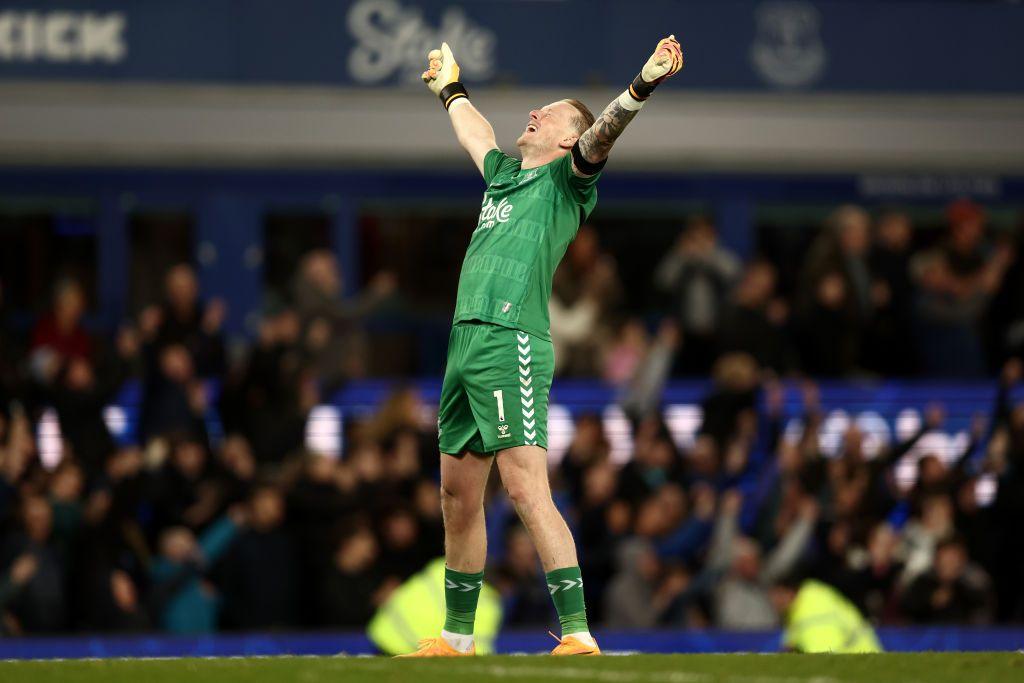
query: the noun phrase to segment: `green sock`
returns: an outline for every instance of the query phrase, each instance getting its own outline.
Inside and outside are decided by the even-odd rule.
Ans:
[[[558,615],[563,636],[572,633],[589,632],[584,602],[583,583],[579,566],[574,566],[554,570],[546,574],[547,584]]]
[[[473,635],[476,608],[483,583],[484,572],[466,573],[453,570],[445,566],[445,589],[446,617],[443,629],[448,632],[466,635]]]

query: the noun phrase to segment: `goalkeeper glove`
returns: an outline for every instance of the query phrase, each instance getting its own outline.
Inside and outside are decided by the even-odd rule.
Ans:
[[[684,60],[680,44],[673,35],[660,40],[655,51],[647,61],[628,89],[619,98],[619,102],[624,108],[635,111],[640,109],[653,92],[658,84],[675,74],[683,68]]]
[[[428,69],[422,73],[422,78],[432,92],[438,95],[446,110],[450,110],[452,105],[463,100],[468,101],[468,93],[463,84],[459,81],[460,69],[447,43],[443,42],[440,50],[436,49],[430,51],[428,55]]]

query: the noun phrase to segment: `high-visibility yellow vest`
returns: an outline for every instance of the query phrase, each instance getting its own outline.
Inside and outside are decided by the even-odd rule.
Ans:
[[[814,653],[875,653],[884,651],[871,625],[867,622],[854,605],[833,588],[817,581],[810,580],[802,583],[788,612],[783,640],[784,646],[795,651]]]
[[[392,655],[415,651],[419,640],[438,636],[445,622],[444,558],[438,558],[400,585],[377,611],[369,623],[367,634],[371,641],[383,652]],[[477,654],[488,654],[493,652],[494,642],[499,630],[502,617],[501,600],[497,590],[484,583],[480,595],[475,618],[474,637]]]

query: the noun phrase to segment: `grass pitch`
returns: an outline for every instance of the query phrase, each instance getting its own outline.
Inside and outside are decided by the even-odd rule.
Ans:
[[[103,660],[0,662],[0,681],[15,683],[264,683],[480,683],[484,681],[618,683],[1021,683],[1024,679],[1024,653],[925,653],[869,655],[643,655],[569,658],[496,656],[467,659],[395,660],[383,658],[310,657],[200,659]]]

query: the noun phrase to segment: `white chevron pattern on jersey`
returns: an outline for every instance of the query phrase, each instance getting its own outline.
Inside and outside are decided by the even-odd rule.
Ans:
[[[576,580],[566,579],[561,580],[562,585],[556,584],[548,584],[549,592],[552,595],[560,590],[565,591],[575,588],[583,589],[583,583],[582,578]]]
[[[536,438],[537,434],[532,381],[531,367],[532,355],[529,335],[522,332],[517,332],[520,391],[525,445],[536,445]]]
[[[472,583],[458,582],[458,583],[446,578],[445,580],[447,589],[456,589],[462,592],[468,592],[480,588],[483,582]]]

